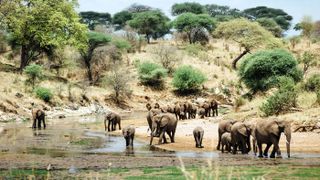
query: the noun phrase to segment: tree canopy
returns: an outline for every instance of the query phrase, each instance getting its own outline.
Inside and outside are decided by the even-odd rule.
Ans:
[[[282,37],[283,35],[283,29],[271,18],[258,18],[256,21],[263,27],[267,30],[271,32],[275,37]]]
[[[137,30],[139,34],[144,34],[146,37],[149,44],[150,42],[150,37],[157,38],[161,37],[170,31],[170,22],[169,24],[170,19],[160,11],[158,10],[153,10],[151,11],[147,11],[139,13],[134,14],[134,16],[132,20],[128,21],[128,24],[133,28]]]
[[[188,13],[201,14],[205,13],[205,9],[204,8],[201,4],[194,2],[187,2],[183,3],[177,3],[172,6],[171,11],[172,15],[175,16],[185,13]]]
[[[49,0],[45,1],[41,0],[16,0],[14,1],[3,1],[1,6],[10,6],[11,8],[7,13],[3,20],[10,35],[17,45],[21,46],[21,56],[20,71],[31,62],[30,61],[35,59],[44,52],[56,47],[62,47],[66,45],[70,45],[75,46],[81,49],[85,48],[86,34],[87,29],[86,26],[80,23],[78,13],[74,10],[76,6],[76,1],[58,0]]]
[[[259,7],[250,8],[243,10],[244,15],[250,19],[254,19],[253,20],[260,18],[271,18],[276,21],[279,26],[284,30],[287,31],[290,27],[293,17],[281,9],[277,9],[271,8],[264,6],[257,6]]]
[[[131,5],[125,10],[132,13],[138,13],[148,11],[153,10],[153,8],[149,6],[135,3]]]
[[[205,5],[205,9],[208,14],[212,17],[216,18],[219,21],[224,21],[232,19],[241,17],[242,16],[242,12],[240,10],[233,8],[228,7],[230,6],[223,6],[215,4],[207,4],[209,5]]]
[[[94,30],[95,26],[98,25],[107,25],[110,21],[111,23],[111,15],[108,13],[101,13],[92,11],[89,11],[85,12],[80,12],[81,20],[81,22],[87,24],[90,30]]]
[[[184,13],[180,15],[173,21],[173,26],[180,32],[186,32],[188,36],[189,40],[190,43],[194,43],[193,42],[191,38],[191,31],[195,28],[204,28],[210,32],[215,29],[216,25],[216,23],[212,17],[211,17],[207,14],[198,14],[188,13]]]
[[[128,11],[121,11],[119,12],[114,14],[112,21],[112,23],[120,26],[121,28],[125,26],[127,21],[131,20],[133,17],[133,13],[132,13]]]
[[[236,68],[236,64],[242,57],[253,49],[264,47],[271,48],[280,47],[282,46],[281,41],[273,36],[270,32],[266,30],[262,27],[256,22],[252,22],[246,19],[242,18],[240,19],[236,19],[226,22],[220,23],[216,30],[214,34],[218,37],[222,37],[226,39],[232,40],[237,43],[244,48],[243,53],[233,60],[233,68]]]

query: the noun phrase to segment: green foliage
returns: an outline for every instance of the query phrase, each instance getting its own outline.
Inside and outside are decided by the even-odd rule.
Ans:
[[[267,30],[271,32],[275,37],[282,37],[283,33],[283,29],[276,23],[274,19],[270,18],[260,18],[256,20],[259,24]]]
[[[27,75],[28,79],[27,77],[25,84],[27,85],[31,85],[32,87],[32,89],[34,89],[35,83],[40,80],[42,79],[43,75],[43,70],[42,66],[36,65],[37,64],[33,64],[28,66],[24,69],[24,73]]]
[[[306,51],[302,54],[303,55],[298,57],[298,62],[303,64],[303,70],[304,74],[308,71],[310,67],[313,67],[317,65],[317,63],[318,57],[313,53],[309,51]]]
[[[240,66],[239,71],[239,75],[240,79],[244,82],[246,86],[254,92],[259,91],[265,91],[272,87],[278,85],[280,76],[284,76],[291,77],[296,83],[302,79],[302,72],[298,69],[297,64],[298,64],[295,58],[289,52],[279,49],[275,50],[267,50],[258,52],[253,54],[246,58]]]
[[[309,91],[315,92],[320,90],[320,74],[315,74],[313,75],[309,78],[307,80],[304,85],[306,90]]]
[[[165,14],[158,10],[153,10],[151,11],[147,11],[135,14],[132,20],[128,21],[128,24],[133,28],[137,30],[139,34],[145,34],[149,44],[150,42],[150,38],[152,37],[156,39],[161,37],[168,33],[170,29],[170,24],[169,22],[170,20]]]
[[[185,50],[188,54],[194,56],[198,56],[201,52],[205,50],[206,49],[202,46],[201,45],[201,44],[196,43],[194,44],[190,44],[186,45]]]
[[[203,83],[207,80],[205,76],[201,71],[190,66],[180,66],[175,72],[173,76],[173,80],[172,83],[173,85],[178,91],[183,92],[191,92],[199,90],[199,89]]]
[[[301,40],[300,36],[293,36],[289,38],[289,41],[291,45],[291,48],[294,49],[297,44],[301,42]]]
[[[176,16],[184,13],[188,13],[201,14],[205,13],[205,9],[204,8],[201,4],[194,2],[185,2],[183,3],[177,3],[172,6],[171,10],[171,14],[174,16]]]
[[[320,90],[319,88],[316,92],[316,98],[317,96],[316,102],[319,106],[320,104]]]
[[[121,11],[119,12],[114,14],[112,21],[112,23],[120,26],[121,28],[125,26],[127,21],[131,20],[133,18],[133,14],[128,11]]]
[[[91,11],[86,11],[88,12],[80,12],[81,20],[82,23],[87,24],[90,30],[94,30],[96,25],[107,25],[108,22],[111,22],[111,15],[108,13],[103,13]]]
[[[136,3],[135,3],[131,5],[125,10],[131,13],[139,13],[153,10],[153,8],[149,6]]]
[[[212,17],[216,18],[219,21],[225,21],[227,19],[232,19],[241,17],[242,15],[241,11],[237,9],[232,9],[228,6],[223,6],[215,4],[207,4],[209,5],[205,5],[206,12]]]
[[[314,24],[311,16],[304,16],[301,21],[300,23],[296,24],[297,25],[293,28],[296,30],[302,30],[302,35],[308,38],[310,38],[311,37]]]
[[[48,102],[52,99],[53,95],[53,94],[50,89],[42,87],[37,87],[34,91],[37,97],[41,99],[46,102]]]
[[[167,75],[167,70],[157,64],[149,62],[144,62],[140,64],[139,63],[138,68],[139,78],[142,84],[152,86],[158,87],[161,87],[163,84],[164,79]]]
[[[252,22],[246,19],[242,18],[240,19],[235,19],[227,22],[223,22],[219,24],[214,33],[216,37],[232,40],[240,44],[240,46],[248,50],[250,50],[256,48],[261,48],[265,47],[270,48],[281,47],[282,45],[281,41],[273,36],[270,32],[266,30],[262,27],[256,22]]]
[[[272,18],[282,29],[286,31],[289,30],[291,21],[292,21],[293,17],[285,12],[281,9],[276,9],[263,6],[260,6],[252,8],[246,9],[242,12],[250,19],[268,18]]]
[[[263,112],[265,116],[278,115],[283,112],[289,111],[291,107],[296,107],[298,94],[296,89],[294,80],[289,77],[282,77],[280,78],[279,79],[279,90],[267,99],[265,103],[264,102],[260,108],[260,110]]]
[[[127,51],[132,48],[131,43],[124,39],[115,39],[111,42],[119,49],[125,51]]]
[[[8,6],[11,8],[4,17],[3,21],[8,31],[17,44],[21,46],[21,61],[20,68],[21,70],[28,65],[30,61],[35,59],[43,52],[50,48],[63,47],[67,45],[75,46],[78,48],[85,48],[87,27],[79,22],[79,16],[75,9],[77,5],[77,1],[57,0],[44,1],[34,0],[16,0],[14,1],[3,1],[1,5],[5,7]]]

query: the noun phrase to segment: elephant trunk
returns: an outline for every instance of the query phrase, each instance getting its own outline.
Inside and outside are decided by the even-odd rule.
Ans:
[[[291,135],[291,130],[289,129],[290,130],[285,130],[285,133],[284,131],[286,138],[286,146],[288,158],[290,158],[290,149]]]
[[[153,133],[151,133],[150,145],[152,145],[153,137]]]

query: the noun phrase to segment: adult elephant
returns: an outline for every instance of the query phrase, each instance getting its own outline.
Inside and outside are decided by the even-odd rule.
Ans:
[[[288,158],[290,157],[290,152],[291,130],[291,124],[290,122],[276,119],[266,119],[264,120],[259,120],[257,123],[255,131],[254,131],[259,151],[259,155],[258,157],[268,156],[268,151],[271,145],[273,145],[273,149],[270,155],[270,158],[275,158],[275,154],[277,151],[277,156],[281,157],[281,152],[279,146],[279,142],[282,131],[285,134],[286,138],[286,146]],[[267,145],[262,155],[262,144],[266,144]]]
[[[205,146],[202,146],[202,142],[204,134],[204,131],[202,127],[196,127],[193,131],[194,138],[196,143],[195,147],[198,148],[202,148]]]
[[[188,119],[192,119],[196,118],[197,107],[193,104],[190,102],[186,101],[184,104],[186,112],[185,110],[186,114],[187,112],[187,117]]]
[[[209,117],[210,116],[212,115],[210,115],[211,113],[212,110],[212,114],[213,118],[214,116],[218,116],[218,103],[215,99],[211,99],[209,102],[209,107],[210,105],[209,110],[210,108],[209,112]]]
[[[151,108],[148,112],[147,116],[147,120],[150,131],[152,128],[152,118],[156,115],[162,113],[162,110],[161,109],[157,109]]]
[[[232,148],[233,154],[236,154],[237,148],[238,146],[241,150],[242,154],[244,154],[248,153],[251,149],[250,141],[250,137],[253,133],[255,128],[254,129],[254,124],[249,123],[237,122],[233,124],[231,128],[231,138],[232,144],[233,150]]]
[[[135,132],[135,128],[132,126],[129,126],[125,127],[122,131],[122,133],[126,141],[126,147],[133,147],[133,143]]]
[[[45,117],[45,112],[42,110],[38,108],[34,108],[31,110],[33,122],[32,128],[34,129],[37,128],[37,124],[38,124],[38,128],[41,129],[41,121],[43,124],[44,129],[46,128]]]
[[[111,112],[107,114],[104,121],[105,129],[106,132],[107,128],[106,121],[108,121],[108,132],[110,131],[114,131],[116,130],[116,126],[118,123],[119,129],[120,131],[121,129],[121,119],[120,115],[114,112]],[[110,128],[111,125],[111,130]]]
[[[223,120],[225,121],[221,121],[218,126],[218,144],[216,148],[218,150],[220,150],[221,142],[221,137],[223,133],[228,132],[230,133],[231,132],[231,128],[234,123],[236,123],[236,121],[234,120]]]
[[[176,130],[178,120],[175,118],[173,114],[167,113],[160,113],[162,114],[155,115],[152,120],[152,125],[151,134],[150,145],[152,145],[153,137],[155,137],[159,136],[159,140],[158,144],[161,144],[163,139],[164,144],[165,143],[167,143],[167,141],[165,137],[165,133],[167,133],[169,136],[172,144],[173,143],[174,143],[175,132]]]

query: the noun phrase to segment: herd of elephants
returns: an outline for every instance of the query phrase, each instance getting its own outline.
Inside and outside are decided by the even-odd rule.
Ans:
[[[216,149],[218,150],[231,152],[235,155],[239,150],[243,154],[247,154],[251,149],[250,139],[252,136],[252,145],[255,156],[258,151],[258,157],[268,157],[269,148],[273,145],[273,149],[269,158],[281,157],[281,152],[279,146],[280,135],[283,131],[286,137],[287,156],[290,157],[291,126],[289,122],[277,119],[262,119],[257,122],[242,122],[234,120],[223,120],[219,122],[218,129],[218,141]],[[159,138],[158,144],[167,143],[166,133],[169,136],[171,143],[175,143],[175,134],[178,122],[179,121],[187,119],[194,119],[198,115],[199,118],[214,116],[218,116],[218,102],[213,99],[195,104],[187,101],[183,102],[176,102],[173,106],[168,105],[160,107],[158,103],[153,104],[147,103],[146,107],[148,111],[147,116],[147,122],[151,131],[150,136],[150,144],[151,146],[154,136]],[[121,131],[121,118],[119,114],[114,112],[110,112],[105,115],[104,123],[105,131],[115,131],[117,125]],[[41,128],[41,121],[43,124],[44,128],[46,128],[45,119],[45,112],[37,108],[32,109],[33,123],[32,128]],[[133,147],[133,143],[135,132],[135,126],[130,125],[122,129],[122,133],[126,141],[126,147]],[[204,133],[203,128],[199,126],[194,129],[193,132],[196,148],[203,148],[202,142]],[[262,148],[262,144],[267,144],[263,152]]]

